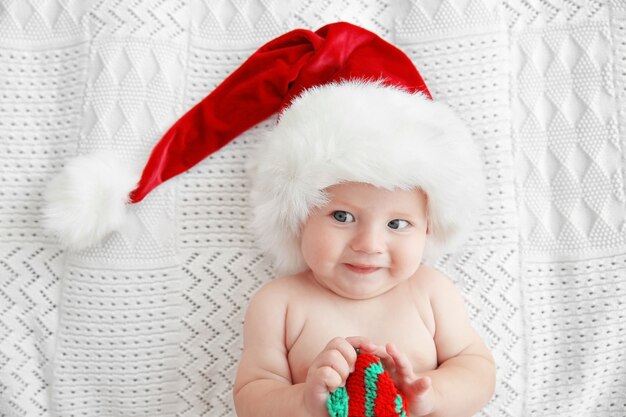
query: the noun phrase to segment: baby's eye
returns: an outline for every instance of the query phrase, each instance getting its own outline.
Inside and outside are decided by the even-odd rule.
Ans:
[[[400,219],[393,219],[395,220],[391,220],[388,224],[388,227],[392,229],[402,229],[407,227],[411,224],[408,221]]]
[[[355,221],[354,216],[350,213],[345,211],[339,210],[333,212],[332,215],[335,220],[342,223],[348,223],[353,222]]]

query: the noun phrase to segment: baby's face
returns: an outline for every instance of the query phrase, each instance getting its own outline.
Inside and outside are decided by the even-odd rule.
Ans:
[[[382,294],[413,275],[420,265],[427,234],[426,196],[420,190],[386,190],[362,183],[345,183],[332,186],[326,189],[329,200],[325,206],[312,211],[303,227],[301,238],[301,249],[305,260],[319,284],[341,296],[352,299],[367,299]]]

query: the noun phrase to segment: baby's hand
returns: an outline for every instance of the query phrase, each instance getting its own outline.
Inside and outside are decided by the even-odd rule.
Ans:
[[[357,354],[355,349],[360,349],[366,352],[374,353],[376,347],[371,341],[362,337],[352,337],[344,338],[338,337],[331,340],[320,354],[315,358],[308,371],[305,385],[305,404],[310,416],[317,417],[328,416],[326,403],[329,394],[341,386],[345,385],[348,375],[354,370]]]
[[[406,397],[409,404],[411,416],[424,416],[433,412],[435,408],[435,395],[430,377],[417,377],[414,372],[411,364],[407,357],[396,348],[394,344],[388,343],[384,351],[378,350],[376,353],[382,360],[386,370],[390,373],[397,387]]]

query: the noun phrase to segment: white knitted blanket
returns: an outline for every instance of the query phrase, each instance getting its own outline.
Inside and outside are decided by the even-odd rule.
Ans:
[[[245,166],[253,140],[271,121],[261,124],[187,173],[159,188],[132,212],[132,222],[98,249],[66,254],[40,227],[43,186],[72,155],[107,148],[140,165],[157,139],[184,111],[200,100],[261,44],[295,27],[314,29],[338,19],[360,24],[398,45],[415,61],[435,97],[447,101],[460,112],[480,142],[488,184],[488,202],[472,244],[437,264],[462,288],[474,323],[492,349],[498,364],[497,392],[480,416],[626,416],[626,236],[624,183],[626,124],[626,7],[624,0],[362,0],[329,1],[293,0],[3,0],[0,4],[0,416],[234,416],[230,392],[240,348],[243,312],[251,294],[271,277],[270,266],[257,249],[248,228],[249,210]]]

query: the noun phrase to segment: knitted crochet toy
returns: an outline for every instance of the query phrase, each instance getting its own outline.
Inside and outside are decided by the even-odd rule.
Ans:
[[[370,354],[359,353],[356,360],[355,369],[347,379],[345,387],[341,387],[331,393],[327,402],[327,407],[331,417],[408,417],[408,404],[405,398],[396,388],[390,375],[385,371],[379,358]]]

